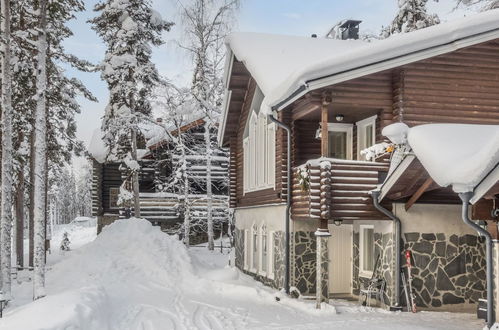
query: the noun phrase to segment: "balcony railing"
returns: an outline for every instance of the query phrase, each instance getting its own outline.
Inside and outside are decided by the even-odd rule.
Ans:
[[[377,187],[382,177],[381,172],[388,172],[389,163],[381,162],[354,161],[337,159],[322,158],[312,160],[301,166],[294,169],[293,184],[293,200],[292,213],[293,219],[325,219],[334,220],[338,219],[345,220],[372,220],[385,219],[387,218],[374,208],[369,192]]]

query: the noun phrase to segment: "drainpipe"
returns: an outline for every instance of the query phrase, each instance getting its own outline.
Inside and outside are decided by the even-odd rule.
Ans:
[[[286,125],[282,122],[274,118],[273,115],[268,115],[268,119],[275,123],[279,127],[285,130],[287,134],[287,194],[286,207],[285,230],[285,286],[285,290],[286,294],[290,294],[290,221],[291,199],[291,179],[292,175],[291,162],[291,132],[290,127]]]
[[[486,230],[478,225],[469,218],[469,206],[470,200],[473,194],[472,192],[468,192],[464,193],[460,193],[459,196],[462,201],[462,218],[465,224],[469,226],[479,233],[485,237],[486,241],[486,276],[487,298],[487,326],[490,330],[495,323],[494,316],[493,286],[493,263],[492,250],[493,246],[491,234]]]
[[[395,262],[395,272],[396,270],[395,279],[395,306],[398,307],[400,306],[400,274],[401,270],[400,263],[400,256],[401,248],[400,250],[401,230],[401,223],[400,219],[391,212],[379,204],[379,199],[380,191],[372,191],[371,195],[373,202],[374,207],[393,221],[395,225],[395,249],[396,253]]]

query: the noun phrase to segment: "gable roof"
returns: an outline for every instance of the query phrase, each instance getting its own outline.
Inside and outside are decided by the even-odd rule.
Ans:
[[[386,39],[370,43],[348,40],[319,39],[307,37],[285,36],[255,33],[233,33],[226,40],[228,51],[225,82],[228,89],[231,77],[232,65],[236,59],[243,63],[263,92],[265,96],[262,106],[268,114],[273,110],[281,110],[308,92],[314,90],[367,75],[447,53],[466,47],[499,38],[499,8],[408,33],[396,35]],[[230,90],[226,95],[224,113],[219,137],[223,138],[227,117],[227,108],[230,104]]]

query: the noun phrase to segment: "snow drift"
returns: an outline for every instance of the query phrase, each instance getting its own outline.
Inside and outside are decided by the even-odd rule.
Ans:
[[[137,313],[137,306],[141,299],[149,295],[149,291],[159,287],[174,291],[175,287],[195,283],[190,258],[183,244],[173,237],[166,235],[146,220],[133,218],[116,222],[104,228],[101,234],[92,242],[75,251],[65,259],[55,265],[47,275],[47,288],[48,296],[7,313],[0,323],[0,329],[123,329],[129,326],[117,323],[117,320],[123,320],[132,313]]]

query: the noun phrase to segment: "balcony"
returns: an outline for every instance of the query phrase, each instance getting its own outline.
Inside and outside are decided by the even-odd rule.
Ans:
[[[292,203],[292,216],[293,220],[304,219],[353,220],[383,220],[388,218],[374,208],[369,192],[377,187],[384,175],[388,170],[389,164],[385,162],[375,162],[348,160],[329,158],[319,158],[313,160],[309,160],[305,164],[293,169]],[[389,204],[384,206],[389,208]]]

